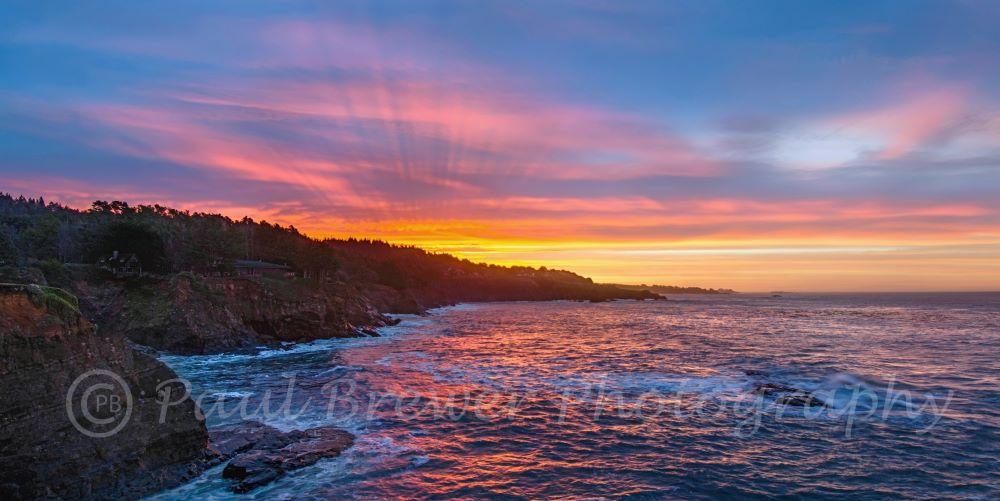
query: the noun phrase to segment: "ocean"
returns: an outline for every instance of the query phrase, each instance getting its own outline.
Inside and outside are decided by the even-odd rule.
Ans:
[[[617,499],[803,497],[999,499],[1000,487],[1000,293],[951,293],[943,294],[813,294],[675,296],[666,301],[592,303],[562,302],[468,304],[435,310],[428,316],[403,316],[399,325],[382,329],[380,338],[326,340],[248,355],[168,356],[162,359],[190,383],[211,428],[245,419],[259,420],[285,430],[337,425],[357,435],[356,445],[342,455],[293,472],[244,496],[230,493],[217,468],[156,498],[396,499],[400,498]],[[794,404],[789,395],[807,398],[809,405]]]

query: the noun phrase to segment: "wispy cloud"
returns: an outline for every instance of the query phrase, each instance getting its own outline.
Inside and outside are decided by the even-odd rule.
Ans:
[[[974,15],[965,21],[973,30],[939,33],[949,51],[933,50],[907,34],[932,24],[898,25],[857,12],[849,22],[823,17],[797,23],[748,8],[719,13],[709,7],[583,1],[529,7],[510,3],[463,5],[446,13],[427,5],[400,5],[390,10],[340,2],[305,11],[293,5],[241,5],[233,11],[182,1],[171,14],[153,15],[148,5],[121,5],[115,14],[70,6],[58,12],[27,10],[5,18],[38,20],[1,24],[0,59],[17,69],[0,76],[0,189],[50,194],[73,205],[113,196],[287,222],[314,234],[374,236],[509,261],[562,264],[593,274],[599,262],[624,278],[645,265],[598,253],[600,249],[670,252],[703,249],[798,249],[871,248],[887,253],[941,244],[992,245],[1000,240],[998,86]]]

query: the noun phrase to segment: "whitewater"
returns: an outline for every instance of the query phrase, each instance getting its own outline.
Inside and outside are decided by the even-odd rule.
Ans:
[[[426,316],[403,316],[400,325],[381,329],[379,338],[325,340],[248,354],[162,357],[189,385],[212,428],[250,418],[286,430],[336,425],[356,434],[356,444],[342,455],[293,472],[247,495],[232,494],[219,474],[222,465],[156,499],[303,498],[323,499],[468,498],[742,498],[764,496],[979,499],[1000,498],[1000,293],[957,293],[953,294],[831,294],[673,296],[670,301],[562,302],[468,304],[435,310]],[[789,404],[788,395],[808,396],[811,405]]]

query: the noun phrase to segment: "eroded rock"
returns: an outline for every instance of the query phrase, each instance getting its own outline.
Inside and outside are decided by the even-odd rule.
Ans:
[[[353,444],[354,436],[345,431],[334,427],[323,427],[306,430],[294,430],[287,432],[256,422],[245,422],[238,425],[222,428],[211,433],[213,449],[223,458],[232,458],[223,470],[222,477],[233,480],[230,490],[239,493],[245,493],[274,481],[288,472],[314,464],[324,458],[336,457]]]
[[[73,297],[62,291],[36,285],[22,286],[0,285],[0,499],[62,498],[67,499],[134,498],[176,485],[200,473],[205,465],[208,436],[203,422],[197,419],[194,402],[189,400],[167,407],[161,422],[161,406],[156,398],[159,385],[178,376],[154,357],[133,348],[121,337],[102,333],[79,314]],[[114,374],[121,380],[90,378],[71,393],[75,381],[95,370]],[[108,420],[108,425],[92,426],[97,419]],[[86,398],[88,387],[97,390]]]

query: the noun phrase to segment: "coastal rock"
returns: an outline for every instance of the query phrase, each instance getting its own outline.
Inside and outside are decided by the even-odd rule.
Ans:
[[[800,393],[802,392],[779,397],[776,401],[777,403],[783,405],[805,407],[822,407],[827,404],[810,393]]]
[[[299,281],[237,277],[210,277],[179,273],[170,277],[147,277],[124,280],[80,281],[74,288],[81,295],[81,308],[109,331],[119,333],[135,342],[161,351],[182,354],[200,354],[237,351],[263,345],[276,345],[282,342],[304,342],[318,339],[356,337],[370,335],[355,329],[353,325],[363,325],[369,328],[385,325],[391,320],[378,312],[376,307],[355,291],[333,285],[317,285]]]
[[[223,458],[233,457],[222,471],[222,477],[234,481],[230,488],[233,492],[244,493],[274,481],[290,471],[312,465],[322,459],[339,456],[341,452],[351,446],[354,438],[350,433],[334,427],[325,427],[284,432],[257,422],[246,422],[239,425],[225,428],[212,432],[213,447]]]
[[[134,498],[176,485],[200,472],[205,465],[208,436],[204,423],[196,418],[195,405],[191,400],[167,407],[161,422],[161,405],[156,401],[161,384],[178,376],[158,360],[131,347],[123,338],[104,334],[79,314],[74,297],[63,291],[36,285],[23,286],[0,285],[0,496],[9,499],[49,497],[73,499]],[[93,370],[109,371],[121,379],[95,380],[110,386],[98,387],[88,378],[72,392],[74,381]],[[112,431],[122,422],[120,429],[104,437],[94,434]],[[85,401],[87,388],[96,388]],[[109,420],[107,425],[97,425],[97,420]]]
[[[768,396],[773,396],[778,394],[799,392],[800,390],[796,388],[773,383],[762,383],[755,386],[754,393],[760,394]]]
[[[810,392],[798,388],[772,383],[762,383],[755,386],[754,393],[775,398],[775,402],[781,405],[801,407],[821,407],[826,406],[825,402]]]
[[[296,430],[288,432],[283,432],[275,428],[256,421],[244,421],[235,425],[224,426],[210,431],[211,449],[223,460],[227,460],[239,453],[243,453],[252,449],[267,450],[279,449],[303,437],[303,432]]]
[[[663,299],[642,287],[606,285],[565,270],[477,263],[446,254],[375,240],[309,238],[294,228],[245,219],[238,221],[216,214],[192,213],[155,205],[132,206],[122,201],[96,201],[88,211],[0,193],[0,214],[6,218],[0,232],[5,247],[0,264],[0,281],[58,286],[77,295],[81,313],[101,328],[102,335],[120,336],[162,352],[192,354],[243,352],[290,342],[369,335],[353,326],[377,328],[388,324],[388,313],[424,314],[430,309],[466,302],[572,300],[587,301]],[[42,234],[59,238],[56,247],[31,245]],[[48,226],[58,220],[59,232]]]
[[[252,350],[261,346],[276,346],[288,342],[306,342],[320,339],[376,336],[375,329],[396,322],[385,314],[394,313],[424,314],[428,309],[465,302],[575,300],[601,302],[617,299],[657,299],[663,297],[644,290],[630,290],[593,282],[572,273],[555,271],[512,273],[499,268],[486,275],[455,268],[441,269],[439,279],[405,280],[394,287],[376,282],[362,270],[344,271],[323,281],[291,278],[204,275],[186,272],[161,276],[115,277],[87,267],[72,268],[72,290],[80,299],[80,310],[106,332],[116,334],[159,351],[178,354],[204,354]]]

